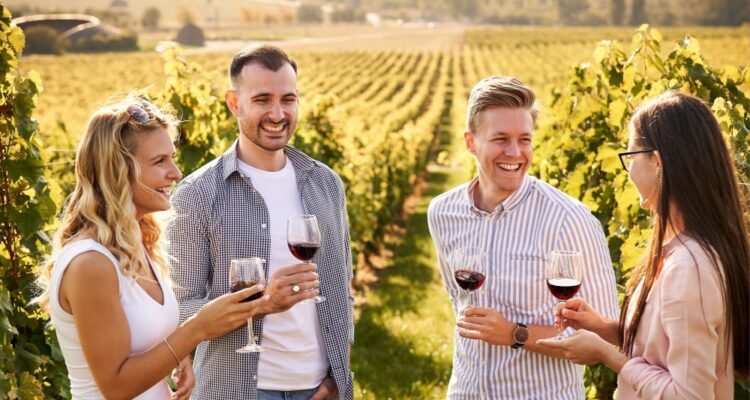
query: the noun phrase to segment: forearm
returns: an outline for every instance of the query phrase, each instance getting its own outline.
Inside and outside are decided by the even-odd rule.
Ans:
[[[599,325],[590,330],[595,333],[603,339],[613,345],[617,346],[621,346],[621,343],[619,327],[619,321],[614,320],[610,320],[605,318],[600,325]]]
[[[178,364],[177,360],[184,360],[190,353],[202,340],[204,336],[201,332],[201,327],[191,321],[187,321],[173,332],[166,339],[171,349],[162,341],[158,342],[146,352],[126,358],[117,370],[113,378],[107,382],[97,382],[104,396],[111,399],[132,399],[164,379]]]

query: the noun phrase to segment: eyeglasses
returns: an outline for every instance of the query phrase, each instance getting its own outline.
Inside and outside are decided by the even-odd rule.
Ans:
[[[134,119],[140,123],[144,123],[150,120],[156,108],[153,104],[143,98],[140,105],[136,104],[132,104],[127,107],[127,111],[130,117]]]
[[[624,170],[628,172],[633,159],[632,156],[636,154],[640,154],[654,152],[654,149],[648,149],[644,150],[638,150],[634,151],[622,152],[618,153],[618,155]]]

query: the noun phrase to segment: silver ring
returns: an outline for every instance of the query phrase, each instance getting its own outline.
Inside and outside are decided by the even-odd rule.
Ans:
[[[291,287],[293,293],[295,293],[295,294],[300,292],[301,288],[297,285],[296,284]]]

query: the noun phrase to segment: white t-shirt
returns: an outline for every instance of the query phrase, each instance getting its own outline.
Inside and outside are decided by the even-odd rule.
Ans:
[[[83,239],[66,245],[55,260],[49,287],[50,293],[50,315],[64,358],[70,381],[72,399],[98,400],[104,397],[95,382],[83,353],[75,323],[74,317],[62,308],[59,302],[59,290],[64,271],[76,256],[89,251],[96,251],[105,255],[114,265],[119,281],[119,296],[128,324],[131,340],[129,355],[133,356],[146,351],[161,341],[178,327],[178,307],[175,297],[162,279],[158,271],[154,271],[162,290],[163,304],[156,302],[133,278],[123,275],[116,257],[104,246],[92,239]],[[171,396],[166,377],[134,399],[141,400],[168,400]]]
[[[260,355],[258,370],[258,388],[265,390],[290,391],[316,388],[326,376],[329,365],[323,345],[322,336],[316,306],[313,302],[300,302],[285,312],[266,315],[264,319],[262,344],[265,349]],[[260,170],[238,160],[238,169],[251,180],[253,186],[262,196],[269,211],[271,247],[268,263],[269,279],[278,269],[301,262],[292,255],[287,244],[287,221],[289,217],[305,214],[296,181],[296,176],[292,163],[287,161],[285,165],[280,171],[272,172]]]

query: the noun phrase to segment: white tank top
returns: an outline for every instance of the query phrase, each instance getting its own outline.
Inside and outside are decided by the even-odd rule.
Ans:
[[[159,304],[138,285],[133,278],[124,276],[120,270],[118,260],[106,247],[91,239],[84,239],[66,245],[55,260],[49,288],[51,317],[64,358],[70,381],[72,399],[105,399],[95,382],[83,353],[73,316],[64,310],[59,303],[59,290],[61,279],[66,268],[76,256],[89,251],[96,251],[107,256],[114,265],[118,276],[120,300],[128,322],[131,340],[130,347],[130,356],[142,353],[161,341],[178,327],[178,306],[174,296],[157,271],[154,272],[162,289],[164,304]],[[137,397],[138,400],[161,400],[170,398],[170,392],[166,378]]]

